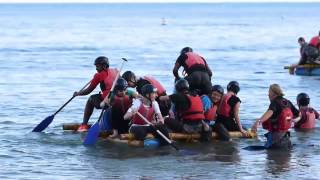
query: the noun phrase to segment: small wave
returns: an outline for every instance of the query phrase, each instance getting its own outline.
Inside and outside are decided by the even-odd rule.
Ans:
[[[16,122],[12,121],[7,121],[9,120],[5,121],[0,121],[0,124],[11,125],[12,124],[16,124]]]
[[[254,72],[254,74],[265,74],[267,72],[261,71],[256,71],[258,72]]]
[[[55,52],[57,51],[62,52],[79,51],[95,51],[99,50],[98,48],[85,46],[81,47],[81,46],[79,47],[43,47],[29,48],[31,49],[25,48],[0,48],[0,52],[34,52]]]
[[[1,160],[2,158],[11,159],[15,157],[7,154],[0,154],[0,156]]]

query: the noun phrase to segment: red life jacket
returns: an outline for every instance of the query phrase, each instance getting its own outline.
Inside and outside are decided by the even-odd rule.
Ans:
[[[275,122],[271,122],[273,121],[270,119],[262,123],[263,128],[271,132],[287,132],[291,127],[292,120],[293,116],[293,114],[291,110],[289,102],[285,99],[280,99],[282,100],[277,100],[277,102],[281,107],[281,111],[277,118]]]
[[[138,112],[143,116],[150,122],[152,122],[153,118],[155,112],[153,107],[146,107],[141,103],[140,107],[139,108]],[[134,125],[135,124],[142,125],[148,124],[137,114],[135,114],[132,121]]]
[[[319,47],[320,39],[319,41],[319,36],[317,36],[313,37],[310,41],[309,44],[315,47]]]
[[[159,81],[158,81],[154,78],[150,76],[145,76],[142,78],[148,81],[156,88],[157,88],[157,95],[159,96],[164,95],[165,91],[166,92],[165,88],[161,85]]]
[[[204,113],[205,117],[206,120],[213,121],[216,119],[216,115],[217,107],[219,106],[216,105],[214,105]]]
[[[313,109],[308,107],[309,108],[306,108],[301,110],[300,109],[301,117],[300,121],[297,123],[295,123],[295,127],[297,128],[306,129],[311,129],[315,127],[316,119],[316,115]],[[298,123],[300,122],[301,120],[301,123]]]
[[[128,95],[126,95],[122,97],[115,95],[117,96],[114,96],[112,108],[115,108],[119,110],[124,114],[125,114],[130,107],[132,103],[132,101]]]
[[[186,52],[187,58],[185,61],[186,67],[187,68],[186,71],[188,71],[192,66],[197,65],[201,65],[205,66],[205,62],[202,57],[197,54],[192,52],[188,52],[187,54]]]
[[[103,86],[105,87],[101,87],[102,91],[102,98],[105,98],[109,93],[112,87],[112,85],[115,79],[118,72],[118,70],[117,69],[109,68],[108,68],[107,72],[107,76],[104,80],[104,84]]]
[[[217,111],[217,115],[218,114],[227,118],[231,117],[232,112],[230,111],[232,111],[231,107],[228,103],[229,100],[232,96],[232,94],[227,94],[225,95],[224,95],[221,101],[221,103]]]
[[[187,121],[200,121],[205,119],[203,108],[203,105],[200,97],[198,96],[193,96],[187,95],[188,98],[190,102],[191,103],[189,108],[188,109],[184,111],[179,113],[182,120]]]

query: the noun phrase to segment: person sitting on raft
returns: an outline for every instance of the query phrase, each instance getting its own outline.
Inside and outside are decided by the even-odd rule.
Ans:
[[[299,112],[293,105],[290,101],[283,97],[284,93],[283,92],[278,84],[272,84],[269,88],[269,92],[268,94],[270,102],[271,102],[267,111],[254,123],[252,127],[252,131],[256,132],[258,127],[261,123],[263,128],[269,131],[266,135],[267,141],[265,147],[268,149],[279,149],[277,148],[286,149],[290,149],[291,147],[290,134],[289,130],[291,126],[292,120],[293,118],[298,116]]]
[[[159,101],[159,97],[167,95],[164,86],[157,80],[154,77],[150,76],[145,76],[137,78],[133,72],[131,71],[127,71],[123,73],[122,77],[128,82],[128,86],[136,89],[139,94],[141,94],[142,88],[143,86],[147,84],[152,84],[156,89],[157,87],[157,94],[156,101],[158,102],[160,109],[161,113],[163,116],[167,116],[169,113],[170,108],[171,104],[167,101]]]
[[[218,85],[213,85],[215,86],[212,86],[211,92],[208,97],[208,95],[202,95],[201,97],[204,108],[205,122],[209,124],[212,127],[216,119],[216,113],[217,109],[220,104],[221,101],[224,94],[224,90],[222,86]]]
[[[309,106],[310,100],[309,95],[305,93],[301,93],[299,94],[298,94],[296,99],[299,108],[300,114],[298,118],[294,119],[294,128],[299,129],[311,129],[315,128],[316,119],[319,119],[319,114],[316,110]]]
[[[111,126],[113,129],[113,134],[108,137],[113,138],[117,138],[119,134],[128,133],[129,125],[129,121],[124,119],[123,117],[131,105],[132,103],[132,99],[135,98],[135,94],[134,91],[128,91],[127,88],[128,86],[127,81],[122,78],[119,78],[114,88],[114,90],[110,98],[111,114]]]
[[[175,118],[169,118],[169,117],[165,119],[165,123],[169,128],[175,132],[179,132],[191,134],[196,133],[201,133],[201,141],[209,141],[211,138],[212,132],[211,134],[211,129],[208,124],[204,122],[205,117],[204,113],[203,106],[200,96],[195,93],[189,92],[189,85],[188,81],[184,79],[181,79],[176,82],[175,87],[177,93],[169,96],[162,96],[161,99],[169,100],[172,102],[175,109]]]
[[[159,141],[162,146],[168,143],[156,132],[156,129],[160,130],[165,136],[169,137],[168,130],[164,124],[164,120],[160,111],[159,104],[155,101],[157,90],[152,84],[147,84],[142,87],[141,92],[142,97],[134,100],[132,106],[128,110],[124,116],[125,121],[126,120],[130,119],[132,124],[129,129],[129,133],[133,134],[136,140],[144,140],[148,133],[152,133]],[[144,118],[153,124],[152,127],[144,121]],[[140,117],[142,116],[145,118]]]
[[[216,122],[214,126],[214,131],[216,131],[218,135],[220,140],[229,141],[230,139],[229,131],[239,131],[244,135],[242,136],[247,136],[249,135],[247,131],[243,128],[240,121],[239,112],[240,105],[241,101],[237,95],[240,90],[240,87],[238,82],[236,81],[232,81],[228,83],[227,88],[227,92],[223,97],[217,111],[217,115]]]
[[[86,88],[78,92],[74,92],[74,96],[82,96],[90,94],[96,87],[99,83],[102,93],[91,95],[86,104],[83,117],[83,121],[81,125],[79,127],[77,131],[79,132],[83,132],[88,130],[89,129],[88,122],[93,112],[94,108],[99,109],[101,109],[100,104],[103,100],[106,96],[107,97],[110,92],[113,83],[116,78],[117,73],[118,71],[117,69],[109,68],[109,61],[107,57],[102,56],[95,58],[94,64],[96,67],[97,73],[96,73],[91,81],[90,85]]]

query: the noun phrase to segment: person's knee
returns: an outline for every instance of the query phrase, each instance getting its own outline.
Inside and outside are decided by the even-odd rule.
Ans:
[[[137,127],[131,127],[130,130],[130,134],[131,132],[134,136],[136,140],[140,140],[140,141],[144,140],[145,136],[146,138],[147,132],[144,128],[145,127],[141,127],[135,126]]]

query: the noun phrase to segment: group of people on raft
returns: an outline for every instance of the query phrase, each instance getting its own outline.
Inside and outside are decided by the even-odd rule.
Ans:
[[[318,35],[311,38],[311,39],[308,44],[305,39],[303,37],[299,37],[298,40],[298,42],[300,46],[300,58],[298,63],[294,64],[291,65],[290,68],[295,68],[301,65],[311,64],[312,65],[319,65],[320,63],[320,30],[318,34]]]
[[[124,133],[133,133],[136,140],[143,140],[148,133],[153,133],[163,146],[168,143],[154,131],[159,129],[165,136],[169,137],[169,132],[179,132],[191,134],[200,132],[202,141],[209,141],[214,130],[218,135],[219,139],[227,141],[230,140],[229,131],[240,131],[245,137],[250,135],[241,124],[239,114],[239,109],[241,101],[237,95],[240,90],[240,84],[236,81],[228,82],[226,94],[222,86],[211,84],[212,72],[204,58],[197,54],[189,46],[182,49],[173,69],[173,74],[175,77],[175,91],[172,95],[167,95],[165,88],[152,76],[137,77],[132,71],[127,71],[123,73],[121,77],[117,77],[118,73],[118,69],[110,68],[108,58],[103,56],[96,58],[94,62],[97,72],[94,76],[89,86],[78,92],[74,92],[74,96],[82,96],[90,94],[96,87],[99,83],[102,93],[91,95],[86,104],[82,123],[78,130],[80,132],[87,131],[89,127],[88,122],[94,108],[98,109],[105,108],[111,112],[110,119],[111,120],[112,132],[111,138],[115,138]],[[310,97],[305,93],[300,93],[297,97],[297,101],[299,110],[288,100],[284,98],[284,94],[278,84],[271,84],[269,90],[270,105],[267,111],[256,121],[252,127],[252,131],[256,131],[259,125],[269,131],[266,135],[267,139],[266,148],[273,148],[281,147],[290,148],[291,146],[289,130],[293,121],[295,128],[311,129],[315,127],[315,119],[319,118],[318,112],[309,106]],[[180,77],[178,71],[180,67],[184,68],[184,78]],[[116,81],[113,91],[111,92],[114,81]],[[136,91],[131,89],[136,87]]]

